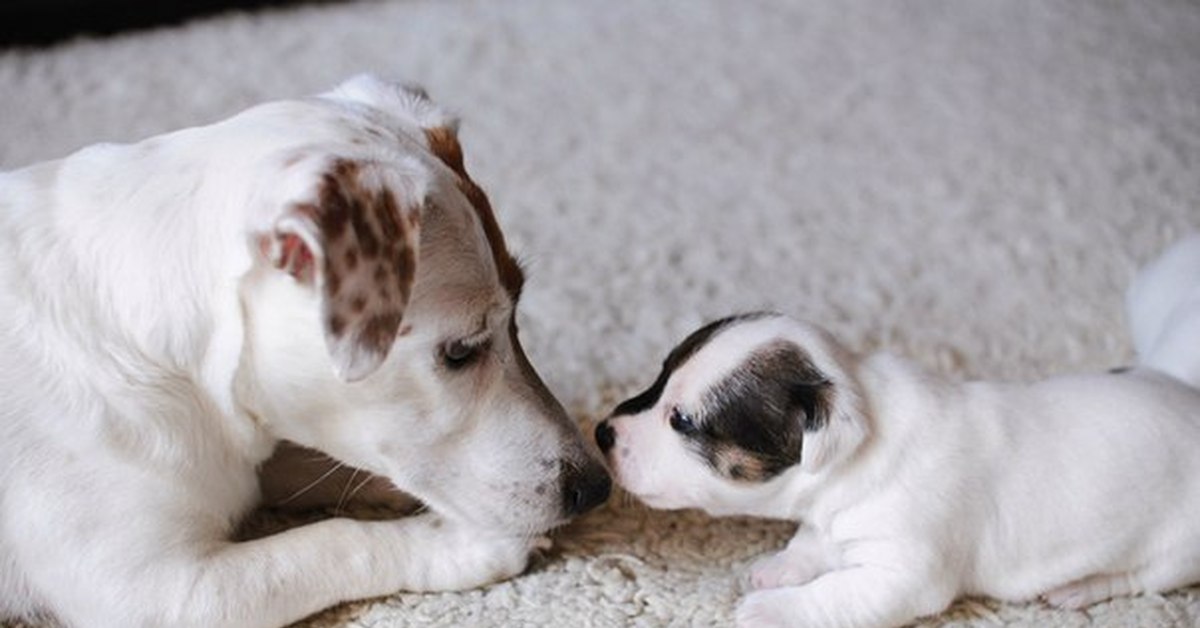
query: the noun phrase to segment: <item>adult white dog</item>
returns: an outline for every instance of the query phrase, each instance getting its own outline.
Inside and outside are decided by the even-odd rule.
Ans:
[[[67,158],[0,175],[0,573],[0,616],[46,612],[79,626],[278,626],[343,600],[407,590],[465,589],[519,573],[544,532],[606,499],[610,485],[605,472],[523,355],[513,320],[523,276],[508,252],[485,197],[464,171],[453,120],[420,92],[361,76],[318,98],[267,103],[215,125],[171,133],[130,145],[94,145]],[[230,542],[231,530],[258,499],[256,469],[282,438],[314,448],[388,480],[428,505],[427,513],[396,521],[328,520],[250,542]]]
[[[753,565],[737,618],[743,626],[890,626],[942,611],[961,595],[985,595],[1017,602],[1043,596],[1052,604],[1076,609],[1116,595],[1163,591],[1200,581],[1200,390],[1193,387],[1200,364],[1200,237],[1177,246],[1144,272],[1131,292],[1130,305],[1141,364],[1121,372],[1060,377],[1029,384],[957,383],[924,372],[910,362],[888,354],[855,355],[815,326],[775,315],[759,314],[721,320],[694,333],[670,354],[657,381],[647,391],[623,403],[595,431],[620,483],[649,505],[662,508],[699,507],[715,515],[744,514],[801,521],[798,532],[784,550]]]

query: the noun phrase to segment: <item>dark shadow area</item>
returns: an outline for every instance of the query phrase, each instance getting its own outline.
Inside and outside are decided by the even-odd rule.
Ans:
[[[295,0],[0,0],[0,46],[44,46],[79,35],[108,35],[126,31],[159,26],[179,24],[191,19],[233,10],[253,10],[290,5],[327,3],[333,1]]]

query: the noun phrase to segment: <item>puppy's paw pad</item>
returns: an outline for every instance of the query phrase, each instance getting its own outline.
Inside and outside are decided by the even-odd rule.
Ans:
[[[807,583],[820,574],[815,565],[802,562],[781,553],[760,559],[751,565],[745,577],[745,586],[750,590],[772,589],[787,586],[795,586]]]
[[[790,617],[787,601],[778,595],[779,591],[765,591],[750,594],[743,598],[736,610],[736,625],[740,628],[782,628],[792,625],[788,618]]]
[[[1050,605],[1060,609],[1069,610],[1078,610],[1090,605],[1092,602],[1087,592],[1082,590],[1084,587],[1077,585],[1072,585],[1053,590],[1043,596],[1044,600]]]
[[[1126,576],[1106,576],[1095,576],[1054,589],[1043,596],[1044,600],[1049,604],[1062,609],[1079,610],[1118,595],[1126,595],[1136,592],[1136,586],[1133,580]]]

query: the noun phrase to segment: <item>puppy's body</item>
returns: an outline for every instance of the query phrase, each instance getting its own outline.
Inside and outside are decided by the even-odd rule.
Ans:
[[[0,177],[0,497],[0,616],[48,613],[74,626],[268,626],[285,624],[340,601],[394,592],[472,587],[520,572],[541,533],[605,498],[608,480],[520,350],[514,319],[522,275],[504,246],[486,198],[465,174],[451,119],[419,92],[362,76],[321,97],[265,104],[222,122],[125,145],[100,146]],[[237,522],[259,500],[256,469],[283,438],[384,478],[429,506],[429,512],[399,521],[328,520],[248,543],[229,541]]]
[[[864,616],[863,624],[899,623],[940,610],[960,595],[985,595],[1018,602],[1046,594],[1052,603],[1077,608],[1118,594],[1168,590],[1200,579],[1200,485],[1200,462],[1193,453],[1200,444],[1200,392],[1152,370],[1055,378],[1034,384],[956,383],[938,379],[895,356],[876,354],[859,363],[856,374],[864,392],[862,404],[870,416],[870,438],[842,470],[780,479],[790,508],[761,514],[798,520],[837,548],[840,565],[874,566],[899,578],[896,587],[908,587],[913,607],[896,609],[897,615]],[[796,614],[824,625],[853,624],[856,602],[853,597],[823,607],[829,616]],[[788,584],[765,578],[758,585]]]
[[[698,507],[717,515],[748,514],[802,522],[788,548],[755,564],[750,575],[751,593],[739,604],[738,622],[747,626],[895,626],[942,610],[960,595],[985,595],[1018,602],[1042,596],[1055,605],[1077,608],[1117,595],[1171,590],[1200,579],[1200,391],[1147,363],[1126,372],[1059,377],[1029,384],[949,381],[923,371],[911,362],[889,354],[855,355],[814,326],[770,314],[722,320],[699,331],[671,353],[655,386],[621,405],[597,429],[596,438],[609,457],[619,483],[653,507]]]

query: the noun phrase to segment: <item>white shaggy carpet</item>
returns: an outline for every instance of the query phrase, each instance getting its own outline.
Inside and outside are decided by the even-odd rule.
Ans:
[[[915,0],[911,2],[679,1],[432,1],[337,3],[210,19],[192,25],[32,51],[0,51],[0,168],[50,158],[99,140],[126,140],[219,118],[260,100],[319,91],[354,73],[369,69],[423,83],[435,98],[461,112],[468,167],[491,195],[505,230],[533,270],[521,316],[525,346],[551,386],[580,418],[593,419],[652,378],[665,351],[700,322],[729,312],[767,306],[819,321],[860,348],[888,347],[941,371],[972,377],[1030,378],[1067,370],[1108,368],[1132,358],[1121,309],[1122,293],[1135,268],[1183,232],[1200,227],[1200,5],[1194,0]],[[307,626],[684,626],[729,624],[738,572],[752,557],[785,541],[789,524],[653,512],[615,503],[562,531],[556,548],[522,577],[483,590],[439,595],[404,594],[346,606],[308,621]],[[1121,599],[1076,613],[974,599],[926,625],[1200,626],[1200,587],[1168,595]]]

